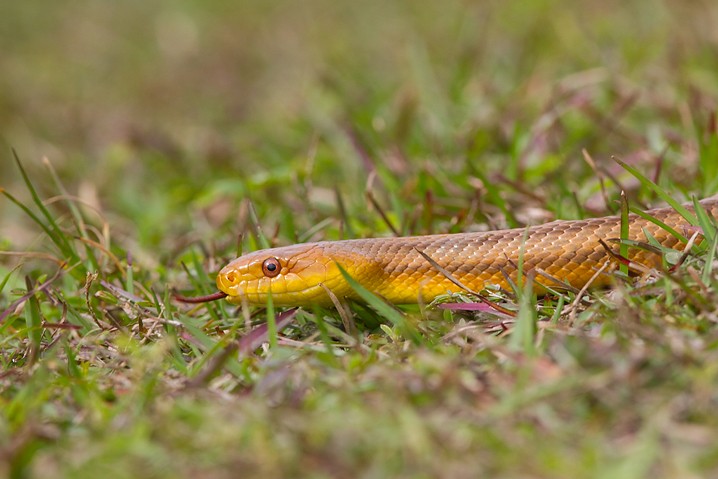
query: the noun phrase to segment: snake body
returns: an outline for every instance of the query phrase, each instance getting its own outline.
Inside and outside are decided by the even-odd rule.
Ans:
[[[274,305],[295,306],[332,303],[326,290],[330,290],[339,298],[358,298],[354,290],[346,281],[337,265],[367,289],[396,304],[430,301],[446,292],[460,292],[461,288],[449,279],[445,272],[473,291],[479,291],[490,285],[510,288],[509,277],[515,283],[521,256],[524,274],[534,270],[546,273],[534,277],[539,289],[544,285],[554,289],[581,288],[610,260],[610,255],[599,239],[606,241],[621,238],[621,218],[616,216],[579,220],[560,220],[533,227],[483,232],[316,242],[261,250],[241,256],[222,269],[217,278],[217,285],[230,302],[262,305],[266,304],[270,291]],[[650,235],[664,247],[682,249],[684,243],[665,228],[636,214],[628,215],[629,230],[628,239],[646,242]],[[679,232],[690,223],[671,207],[646,211],[654,219]],[[640,248],[629,248],[628,259],[653,267],[660,258],[656,253]],[[718,195],[700,202],[705,210],[718,217]],[[606,285],[610,280],[611,264],[593,279],[592,285]]]

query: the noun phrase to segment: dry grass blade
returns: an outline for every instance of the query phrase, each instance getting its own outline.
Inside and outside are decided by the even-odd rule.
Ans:
[[[431,264],[431,266],[437,270],[449,280],[457,286],[478,299],[482,303],[487,305],[498,312],[508,316],[514,317],[516,313],[501,306],[483,297],[480,293],[476,292],[469,288],[460,281],[428,255],[422,251],[416,248],[413,249]]]
[[[685,245],[684,250],[679,259],[674,265],[669,268],[669,273],[673,273],[681,267],[684,263],[686,259],[690,256],[692,248],[695,243],[697,239],[702,233],[696,230],[689,239],[688,243]]]
[[[372,186],[377,174],[373,170],[368,177],[365,193],[367,199],[373,207],[379,214],[386,226],[392,231],[393,235],[397,237],[401,236],[400,232],[393,224],[389,218],[385,211],[381,206],[375,197],[372,190]]]
[[[54,263],[59,267],[62,267],[66,262],[58,258],[54,255],[48,253],[36,252],[27,252],[5,251],[0,251],[0,256],[14,256],[23,258],[31,258],[48,260]]]
[[[652,270],[644,265],[631,260],[610,248],[608,244],[604,240],[599,238],[598,242],[605,250],[611,259],[615,260],[617,262],[621,265],[623,265],[636,272],[644,274],[648,274],[652,272]]]
[[[589,153],[585,148],[581,150],[584,160],[589,166],[594,173],[599,182],[600,189],[604,204],[608,207],[611,206],[606,189],[605,182],[605,176],[601,170],[597,166],[595,162]]]
[[[559,286],[566,291],[574,293],[578,293],[579,289],[574,287],[569,283],[563,280],[559,279],[540,268],[535,268],[534,270],[536,275],[543,277],[554,283]]]
[[[581,302],[583,297],[597,278],[604,273],[606,269],[610,266],[610,262],[605,262],[593,275],[585,285],[581,289],[577,294],[573,302],[570,307],[569,321],[568,322],[570,326],[575,324],[576,317],[578,310],[579,303]]]
[[[355,323],[351,316],[351,313],[346,305],[341,302],[334,292],[321,282],[321,286],[329,297],[341,318],[343,324],[346,331],[351,337],[356,338],[357,330]]]

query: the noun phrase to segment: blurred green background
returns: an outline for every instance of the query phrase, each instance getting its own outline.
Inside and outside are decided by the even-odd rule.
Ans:
[[[649,164],[662,154],[695,194],[700,136],[714,116],[718,85],[718,8],[711,1],[557,1],[335,2],[330,0],[250,2],[186,1],[58,1],[4,2],[0,8],[0,139],[2,143],[0,184],[22,198],[9,147],[15,148],[35,181],[46,187],[49,181],[41,160],[47,156],[70,191],[108,214],[118,235],[134,238],[151,251],[169,247],[162,239],[192,230],[204,239],[226,233],[216,213],[205,226],[189,218],[193,212],[226,199],[230,205],[252,195],[263,219],[287,202],[304,205],[295,230],[306,231],[321,218],[338,215],[331,190],[339,186],[357,210],[364,204],[364,184],[372,164],[388,169],[399,183],[412,183],[429,164],[439,165],[453,182],[478,170],[490,178],[496,172],[550,194],[562,185],[586,198],[598,190],[593,173],[584,163],[580,150],[586,148],[599,163],[608,164],[610,155]],[[1,234],[17,245],[31,237],[16,209],[0,201]],[[296,183],[311,180],[310,192],[297,190]]]

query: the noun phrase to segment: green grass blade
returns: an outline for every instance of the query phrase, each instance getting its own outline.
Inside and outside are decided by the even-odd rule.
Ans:
[[[341,265],[337,264],[342,275],[347,282],[362,299],[366,302],[380,315],[396,326],[405,338],[410,340],[416,344],[423,344],[423,339],[414,326],[409,322],[405,316],[367,289],[353,278],[346,271]]]
[[[525,281],[525,285],[521,292],[519,302],[519,307],[513,328],[507,345],[512,349],[528,355],[534,355],[537,351],[534,343],[536,330],[537,313],[535,306],[535,296],[533,293],[533,281],[530,279]]]
[[[67,190],[64,186],[57,173],[48,159],[44,159],[44,162],[56,187],[61,194],[65,198],[64,202],[67,206],[70,212],[76,230],[81,238],[90,239],[87,233],[85,223],[81,213],[74,201],[71,199]],[[93,248],[84,241],[83,246],[90,262],[90,270],[100,271],[100,267]]]
[[[629,206],[625,191],[621,191],[620,212],[620,217],[621,221],[620,228],[620,240],[621,240],[619,248],[620,255],[624,258],[628,258],[629,249],[628,245],[625,241],[629,238]],[[628,265],[621,263],[619,267],[620,271],[624,274],[628,274]]]
[[[635,168],[616,158],[615,161],[617,162],[637,179],[638,179],[641,184],[654,192],[687,220],[692,225],[697,225],[698,223],[695,215],[673,198],[661,187],[643,175]]]
[[[329,333],[329,329],[321,307],[315,307],[311,316],[310,320],[316,324],[319,332],[320,338],[326,350],[326,354],[322,357],[336,367],[335,353],[332,339]]]
[[[517,296],[520,295],[523,289],[524,279],[524,267],[525,247],[527,239],[528,239],[529,229],[525,228],[522,236],[522,240],[519,252],[517,268],[517,279],[516,283],[517,289],[515,292]]]
[[[13,155],[24,182],[32,197],[33,201],[47,221],[48,227],[42,229],[51,230],[54,234],[50,235],[53,240],[65,255],[71,257],[75,261],[79,261],[79,258],[66,238],[66,237],[60,229],[52,216],[45,206],[25,170],[15,150],[13,148]],[[41,227],[45,224],[32,214],[31,216]]]
[[[702,230],[702,234],[709,243],[713,243],[716,232],[716,227],[714,222],[708,214],[697,198],[693,198],[694,209],[698,220],[698,224]]]
[[[701,278],[704,284],[708,284],[710,282],[713,272],[714,263],[716,255],[716,251],[718,248],[718,234],[714,234],[712,243],[705,260],[705,265],[703,269]]]
[[[82,334],[86,334],[95,328],[95,324],[77,311],[77,309],[70,304],[66,300],[64,303],[67,307],[67,313],[68,311],[67,319],[69,323],[81,327],[80,331]]]
[[[2,293],[13,274],[19,267],[20,266],[16,266],[16,267],[9,271],[8,272],[3,278],[0,282],[0,293]]]
[[[275,349],[278,344],[278,335],[275,312],[272,295],[270,290],[267,296],[266,311],[269,344],[271,349]]]
[[[25,214],[33,220],[36,224],[40,226],[42,230],[46,233],[55,244],[59,246],[62,253],[67,256],[61,246],[61,242],[57,237],[55,232],[51,229],[36,215],[30,209],[8,192],[4,190],[2,190],[3,195],[22,210]]]
[[[27,336],[30,342],[31,350],[30,361],[33,362],[37,359],[40,351],[43,331],[42,326],[42,319],[39,302],[35,294],[33,294],[27,301],[25,308],[25,314],[27,330]],[[26,282],[27,290],[32,292],[33,286],[29,277],[27,277]]]
[[[630,207],[631,213],[635,214],[648,221],[658,226],[662,229],[668,232],[673,236],[677,238],[683,243],[687,243],[688,239],[682,234],[673,228],[663,222],[659,220],[639,209],[634,207]]]
[[[65,340],[63,346],[67,360],[67,372],[69,376],[76,378],[82,377],[81,368],[80,370],[74,348],[71,345],[69,341]]]
[[[204,273],[204,266],[195,248],[191,249],[191,257],[193,270],[197,275],[186,269],[188,276],[195,288],[202,292],[202,294],[207,294],[215,292],[217,290],[212,290],[209,286],[210,283]],[[211,307],[208,305],[207,310],[215,321],[219,321],[221,317],[227,317],[225,308],[226,302],[214,302]],[[216,312],[218,307],[221,315]]]
[[[251,224],[252,228],[253,235],[258,244],[259,248],[264,249],[270,248],[271,245],[269,240],[262,229],[260,221],[253,203],[251,201],[247,201],[248,207],[249,220]]]
[[[131,257],[128,253],[127,262],[127,267],[126,269],[127,273],[126,277],[125,286],[126,291],[130,294],[134,294],[134,277],[132,261]]]

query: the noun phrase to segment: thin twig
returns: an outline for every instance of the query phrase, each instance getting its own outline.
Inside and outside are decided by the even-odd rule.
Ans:
[[[583,296],[592,284],[609,266],[611,264],[610,261],[606,261],[594,274],[589,280],[581,289],[574,300],[571,306],[571,310],[569,314],[569,326],[573,326],[575,321],[579,302],[581,302]]]
[[[457,279],[448,271],[440,265],[432,258],[421,250],[414,248],[414,250],[430,263],[432,267],[438,271],[450,281],[457,286],[467,292],[478,298],[480,302],[484,303],[501,313],[514,317],[517,315],[514,312],[503,307],[495,303],[490,301],[479,293],[474,291]]]

